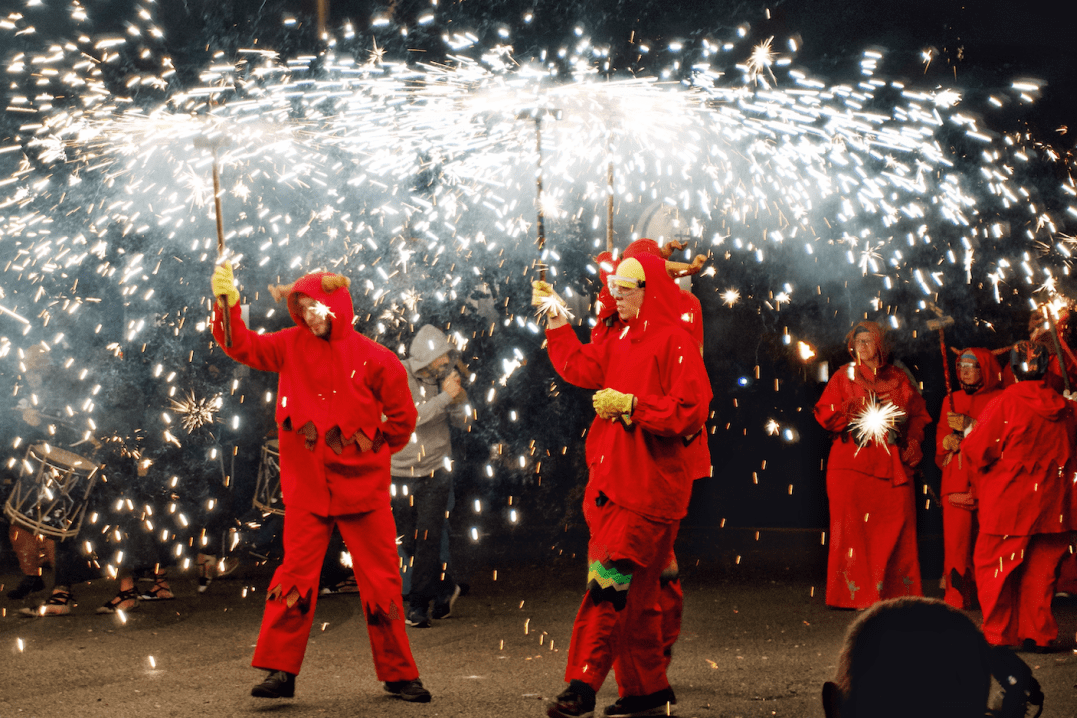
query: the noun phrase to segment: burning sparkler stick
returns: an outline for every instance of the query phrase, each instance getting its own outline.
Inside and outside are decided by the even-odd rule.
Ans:
[[[953,318],[945,314],[934,303],[928,303],[928,307],[936,314],[937,318],[928,320],[927,323],[928,330],[937,330],[939,335],[940,347],[943,362],[944,376],[946,390],[949,397],[950,411],[955,412],[955,403],[952,391],[950,372],[944,332],[944,327],[954,325]]]
[[[1047,320],[1056,357],[1059,363],[1059,368],[1063,378],[1065,392],[1068,394],[1071,390],[1071,386],[1069,378],[1067,366],[1063,355],[1057,327],[1052,307],[1045,305],[1043,313]]]
[[[225,248],[222,216],[218,150],[223,145],[226,138],[222,135],[211,137],[200,135],[194,139],[194,146],[209,149],[212,153],[212,173],[216,222],[218,259],[223,257]],[[222,308],[222,318],[225,346],[231,348],[232,341],[229,306],[226,298],[222,295],[217,298]]]
[[[535,122],[536,136],[536,152],[537,158],[536,181],[537,197],[536,201],[537,211],[537,243],[540,256],[544,248],[545,239],[544,220],[544,212],[542,202],[543,185],[542,166],[542,146],[541,142],[542,130],[542,119],[548,116],[559,120],[562,115],[561,110],[546,108],[542,109],[537,108],[518,113],[517,119],[531,119]],[[540,266],[540,281],[546,281],[546,266],[543,262]]]

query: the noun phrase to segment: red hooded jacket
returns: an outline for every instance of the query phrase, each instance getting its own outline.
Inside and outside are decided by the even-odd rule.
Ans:
[[[1002,373],[992,351],[982,348],[968,348],[961,353],[970,352],[976,356],[983,378],[981,387],[971,395],[962,390],[952,392],[943,402],[936,440],[936,463],[942,471],[941,488],[942,495],[968,492],[971,485],[972,467],[961,451],[954,453],[952,459],[947,463],[946,459],[952,453],[943,447],[943,441],[951,432],[946,420],[946,413],[951,411],[951,396],[953,400],[953,411],[977,419],[990,402],[1002,392]]]
[[[548,349],[553,366],[566,381],[586,389],[610,388],[636,396],[637,403],[628,428],[621,422],[596,418],[586,442],[591,487],[606,494],[614,503],[649,518],[667,521],[678,520],[686,514],[694,477],[685,456],[684,438],[699,433],[707,418],[712,391],[698,346],[679,321],[679,290],[665,270],[664,259],[650,255],[636,256],[643,266],[646,279],[644,299],[639,315],[631,320],[621,333],[598,344],[581,344],[570,324],[547,331]]]
[[[598,298],[599,305],[598,322],[591,332],[591,343],[597,345],[612,336],[617,336],[624,330],[625,324],[620,320],[616,310],[616,302],[610,293],[607,284],[607,278],[612,270],[605,267],[613,267],[617,264],[609,252],[603,252],[597,258],[602,286]],[[678,288],[680,295],[679,318],[684,329],[690,333],[696,341],[702,354],[704,340],[701,305],[699,299],[689,291]],[[707,433],[704,428],[697,437],[693,438],[687,446],[686,458],[690,465],[690,471],[694,479],[712,476],[712,466]],[[662,258],[661,249],[653,239],[644,238],[633,242],[624,250],[623,259],[637,257],[642,254],[651,254]]]
[[[1075,418],[1069,402],[1047,387],[1042,380],[1028,380],[1009,386],[983,411],[976,426],[962,442],[961,451],[974,467],[973,483],[979,506],[980,531],[994,535],[1028,536],[1033,534],[1066,532],[1076,528],[1074,498],[1075,463]]]
[[[912,471],[922,458],[921,444],[925,428],[931,421],[924,402],[904,371],[890,364],[883,364],[876,372],[866,365],[851,362],[834,373],[814,409],[815,417],[823,428],[835,434],[828,460],[828,468],[849,470],[892,481],[893,486],[908,483]],[[906,413],[905,422],[899,425],[899,442],[895,447],[872,441],[861,448],[847,432],[850,421],[863,407],[871,396],[881,401],[889,401]],[[849,334],[849,346],[857,333],[868,331],[873,335],[879,356],[886,362],[888,357],[883,341],[881,328],[875,322],[859,322]],[[902,463],[901,456],[907,448],[911,448],[914,460],[907,466]]]
[[[233,346],[224,350],[230,357],[255,369],[279,373],[275,418],[282,436],[281,465],[282,498],[287,508],[301,508],[323,516],[369,511],[387,499],[390,481],[390,454],[402,448],[410,438],[416,423],[417,411],[411,397],[406,370],[393,352],[358,333],[353,326],[354,311],[351,297],[345,285],[325,292],[322,277],[341,278],[323,273],[306,274],[294,284],[287,297],[288,309],[297,326],[262,335],[250,331],[242,321],[239,304],[231,308]],[[317,337],[308,329],[298,306],[299,295],[306,295],[330,308],[331,328],[328,338]],[[284,431],[303,434],[310,453],[285,451]],[[215,303],[213,327],[214,338],[224,347],[220,307]],[[315,461],[315,447],[324,458]]]

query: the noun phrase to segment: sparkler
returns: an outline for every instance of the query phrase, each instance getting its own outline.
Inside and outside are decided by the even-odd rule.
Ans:
[[[889,440],[893,432],[897,431],[897,424],[907,415],[904,411],[890,402],[879,403],[875,397],[871,397],[864,408],[849,421],[849,428],[859,448],[863,448],[872,442],[883,447],[889,452]]]
[[[196,397],[193,391],[188,391],[183,399],[178,401],[174,400],[170,402],[173,410],[180,414],[182,427],[190,434],[203,427],[212,425],[223,405],[223,400],[220,394],[210,397]]]

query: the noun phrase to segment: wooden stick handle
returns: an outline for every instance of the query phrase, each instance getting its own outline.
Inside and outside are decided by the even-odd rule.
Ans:
[[[216,222],[218,259],[222,257],[225,249],[220,194],[219,168],[216,151],[214,151],[212,170]],[[226,297],[222,294],[218,298],[222,311],[222,322],[226,348],[232,348],[232,338],[230,318],[230,308]]]

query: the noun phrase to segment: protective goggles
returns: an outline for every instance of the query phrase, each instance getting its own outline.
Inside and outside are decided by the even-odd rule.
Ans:
[[[644,288],[645,284],[645,280],[638,280],[634,278],[610,274],[607,278],[607,286],[612,296],[616,299],[623,298],[635,290]]]

